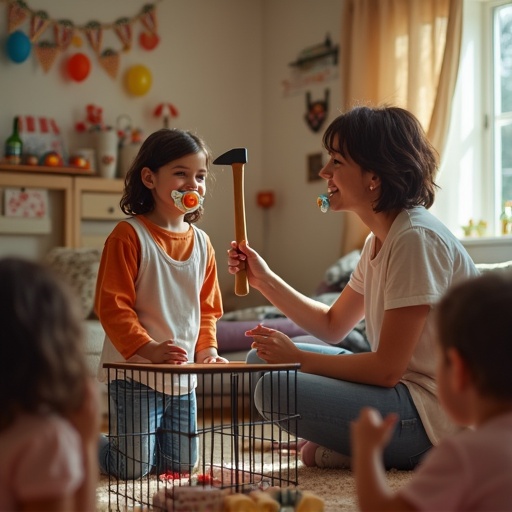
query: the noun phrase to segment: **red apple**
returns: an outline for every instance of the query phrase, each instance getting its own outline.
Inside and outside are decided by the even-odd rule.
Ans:
[[[89,167],[89,163],[87,159],[80,155],[72,155],[69,160],[69,165],[75,167],[77,167],[83,169],[88,169]]]

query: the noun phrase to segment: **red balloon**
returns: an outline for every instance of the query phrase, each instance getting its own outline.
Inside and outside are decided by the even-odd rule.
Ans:
[[[139,42],[143,49],[148,50],[148,51],[153,49],[158,45],[160,40],[158,35],[148,32],[143,31],[145,32],[141,32],[139,38]]]
[[[90,60],[85,54],[81,53],[76,53],[68,59],[66,66],[69,76],[75,81],[79,82],[84,80],[89,74],[91,66]]]

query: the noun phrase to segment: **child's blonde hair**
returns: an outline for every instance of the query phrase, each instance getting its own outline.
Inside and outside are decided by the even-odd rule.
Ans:
[[[36,413],[53,412],[64,415],[77,409],[83,402],[85,380],[88,374],[83,351],[83,337],[80,311],[76,299],[66,285],[48,268],[41,264],[15,257],[8,257],[0,260],[0,323],[2,331],[2,340],[0,344],[0,359],[2,366],[0,373],[0,430],[9,425],[19,413]]]

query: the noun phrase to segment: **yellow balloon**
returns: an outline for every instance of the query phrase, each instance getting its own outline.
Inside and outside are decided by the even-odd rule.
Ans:
[[[150,70],[146,66],[142,65],[136,65],[131,67],[127,70],[126,77],[126,87],[130,93],[137,96],[141,96],[147,93],[151,87],[152,83],[152,76]]]

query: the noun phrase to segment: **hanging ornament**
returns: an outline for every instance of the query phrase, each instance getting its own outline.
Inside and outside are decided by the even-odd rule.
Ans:
[[[149,51],[154,49],[158,44],[160,40],[159,36],[155,33],[144,31],[139,34],[139,42],[141,47]]]
[[[80,82],[86,79],[89,74],[91,68],[91,64],[89,58],[85,54],[81,53],[76,53],[70,57],[67,62],[66,65],[67,72],[71,79],[77,82]]]
[[[8,29],[9,33],[13,32],[25,21],[28,16],[28,12],[26,4],[22,0],[18,0],[9,4],[8,17]]]
[[[83,43],[82,37],[81,37],[79,33],[75,31],[74,35],[73,35],[71,44],[75,47],[78,48],[82,47]]]
[[[123,50],[127,51],[131,48],[132,40],[132,26],[129,18],[124,17],[117,20],[114,24],[114,30],[116,34],[119,38],[123,44]]]
[[[153,112],[154,117],[163,118],[164,128],[169,128],[171,118],[174,118],[179,116],[178,110],[173,104],[169,103],[159,103]]]
[[[8,36],[6,44],[6,51],[8,56],[13,62],[17,63],[21,63],[25,61],[28,57],[30,53],[32,45],[27,35],[20,31],[16,31]]]
[[[155,6],[152,4],[147,4],[142,8],[142,13],[140,17],[141,22],[150,33],[156,34],[157,30],[157,22]]]
[[[40,36],[46,29],[50,23],[51,20],[48,17],[47,13],[44,11],[38,11],[32,15],[30,29],[30,38],[31,42],[36,42]]]
[[[99,62],[101,66],[105,69],[110,76],[114,79],[117,77],[119,66],[119,62],[120,58],[119,53],[111,49],[107,49],[103,52],[99,58]]]
[[[87,23],[85,27],[85,33],[88,40],[91,46],[95,53],[99,54],[100,52],[103,36],[103,31],[102,27],[100,23],[96,21],[92,21]]]
[[[47,41],[39,42],[35,47],[35,54],[45,73],[49,71],[53,64],[59,52],[58,46],[54,44]]]
[[[74,24],[69,20],[58,20],[54,25],[54,34],[55,40],[57,45],[61,51],[65,51],[70,45],[72,41],[74,36],[75,30]]]
[[[142,65],[136,65],[129,68],[126,74],[125,79],[126,86],[129,92],[133,95],[137,96],[141,96],[147,93],[151,87],[152,83],[152,76],[150,70],[146,66]]]

